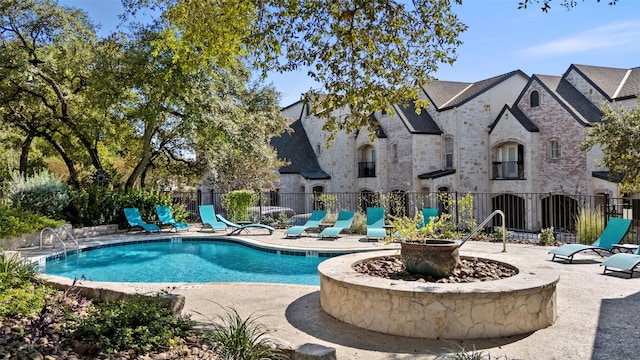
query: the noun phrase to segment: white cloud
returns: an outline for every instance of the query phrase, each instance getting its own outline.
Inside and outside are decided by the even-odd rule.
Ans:
[[[548,57],[550,56],[572,54],[604,49],[627,46],[640,47],[640,21],[630,21],[619,23],[613,23],[602,26],[568,37],[523,49],[519,53],[524,56]]]

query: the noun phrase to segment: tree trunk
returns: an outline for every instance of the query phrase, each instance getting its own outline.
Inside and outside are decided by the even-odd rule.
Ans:
[[[27,134],[27,136],[21,147],[21,152],[19,166],[19,172],[22,177],[26,179],[27,175],[28,165],[28,159],[31,145],[35,135]]]

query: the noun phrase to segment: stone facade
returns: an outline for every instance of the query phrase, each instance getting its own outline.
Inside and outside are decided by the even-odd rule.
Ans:
[[[322,128],[323,120],[311,113],[303,101],[286,108],[285,116],[298,116],[320,166],[331,178],[320,182],[300,178],[300,184],[294,184],[283,175],[280,192],[312,192],[314,188],[327,192],[359,192],[366,191],[386,193],[391,191],[426,192],[442,190],[477,193],[540,193],[605,194],[616,196],[617,187],[612,183],[593,178],[592,171],[604,170],[596,165],[601,152],[598,148],[587,152],[579,150],[589,123],[599,120],[581,110],[585,102],[590,103],[592,115],[603,103],[612,102],[611,94],[606,93],[606,84],[597,85],[611,73],[623,81],[638,69],[626,70],[572,65],[562,77],[542,76],[529,76],[517,71],[474,83],[456,83],[436,81],[425,87],[424,97],[432,102],[426,111],[439,130],[439,134],[414,131],[408,122],[406,113],[374,114],[385,136],[370,140],[369,131],[363,130],[354,135],[339,132],[329,148],[325,147],[328,136]],[[512,166],[497,158],[506,156],[506,146],[517,146],[518,176],[501,177],[496,175],[496,164],[503,167]],[[375,177],[358,176],[358,164],[361,160],[364,147],[371,147],[375,153]],[[453,139],[452,172],[431,176],[435,172],[446,170],[444,148],[445,138]],[[616,105],[637,106],[637,97],[616,99]],[[530,106],[532,92],[538,93],[538,104]],[[550,154],[553,141],[559,146],[553,159]],[[336,114],[348,117],[348,109],[337,109]]]

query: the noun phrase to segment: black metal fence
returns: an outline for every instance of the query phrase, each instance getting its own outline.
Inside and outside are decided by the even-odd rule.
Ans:
[[[511,236],[527,239],[537,238],[541,229],[553,228],[557,240],[565,242],[576,242],[581,235],[590,232],[599,233],[606,223],[609,217],[621,217],[633,219],[633,225],[625,242],[640,244],[637,228],[640,224],[640,199],[616,198],[606,196],[541,193],[419,193],[398,192],[384,193],[363,192],[359,193],[293,193],[263,192],[258,194],[258,200],[251,210],[259,221],[262,216],[276,216],[281,212],[291,216],[296,215],[303,217],[315,209],[323,209],[333,214],[345,209],[355,210],[364,213],[367,207],[374,206],[384,207],[387,216],[412,216],[423,207],[437,207],[441,213],[448,212],[458,224],[482,223],[494,210],[502,210],[505,215],[505,225]],[[222,192],[172,192],[174,202],[185,206],[190,215],[190,221],[199,221],[198,205],[213,204],[217,213],[226,214],[222,203]],[[501,217],[495,217],[483,230],[488,233],[492,231],[494,227],[503,225]]]

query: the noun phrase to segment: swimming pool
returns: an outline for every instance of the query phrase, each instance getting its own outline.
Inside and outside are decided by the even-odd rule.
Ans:
[[[98,247],[55,259],[49,259],[39,269],[43,273],[71,278],[84,278],[95,281],[116,282],[253,282],[319,285],[318,264],[328,258],[321,256],[299,256],[303,253],[270,250],[253,248],[236,242],[205,240],[166,240],[135,242]]]

